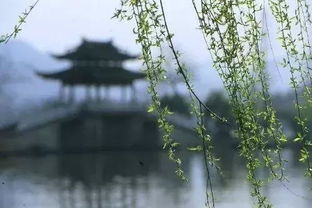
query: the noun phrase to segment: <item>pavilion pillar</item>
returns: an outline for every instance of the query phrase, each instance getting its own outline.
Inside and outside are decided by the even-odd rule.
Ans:
[[[91,98],[90,87],[88,84],[85,89],[86,89],[86,99],[88,102]]]
[[[90,92],[90,97],[89,95],[90,99],[88,99],[92,101],[94,98],[94,93],[93,86],[91,85],[89,86]]]
[[[64,98],[65,96],[65,85],[62,83],[59,89],[59,101],[61,102],[65,100]]]
[[[69,103],[73,103],[75,101],[75,97],[74,86],[73,85],[69,85],[69,89],[67,90],[69,90],[69,94],[68,99]]]
[[[127,88],[126,86],[123,87],[121,87],[121,101],[124,103],[126,103],[127,99],[127,90],[126,92]]]
[[[131,85],[131,94],[132,94],[131,98],[132,102],[136,102],[137,101],[136,92],[135,86],[132,84]]]
[[[105,85],[100,85],[100,90],[101,100],[105,99],[105,89],[106,89]]]
[[[95,87],[96,93],[96,101],[100,102],[101,98],[100,89],[100,85],[98,85]]]
[[[104,91],[105,95],[104,93],[105,100],[106,98],[108,101],[109,97],[109,86],[105,87],[104,89],[105,93]]]

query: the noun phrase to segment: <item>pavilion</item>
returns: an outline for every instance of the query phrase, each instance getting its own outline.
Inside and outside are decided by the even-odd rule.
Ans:
[[[96,93],[96,100],[101,100],[101,89],[104,88],[106,92],[106,98],[108,98],[108,91],[110,86],[117,86],[122,88],[122,96],[125,100],[126,95],[126,88],[130,86],[132,93],[132,99],[135,99],[135,89],[133,84],[135,80],[143,79],[146,75],[144,73],[131,71],[127,70],[123,67],[123,63],[128,60],[135,60],[139,57],[137,56],[130,55],[121,51],[113,45],[111,41],[105,42],[99,42],[83,40],[81,44],[77,48],[62,55],[53,56],[58,59],[65,60],[69,60],[72,65],[68,68],[57,72],[49,73],[36,72],[41,78],[48,79],[57,80],[61,82],[60,93],[60,100],[67,100],[71,102],[75,100],[75,87],[82,86],[86,88],[86,99],[92,99],[91,94],[91,89],[94,88]],[[67,96],[65,89],[68,88]]]

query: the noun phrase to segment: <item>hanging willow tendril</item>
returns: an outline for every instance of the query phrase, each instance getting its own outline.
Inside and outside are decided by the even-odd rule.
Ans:
[[[279,26],[279,40],[281,41],[281,45],[284,49],[286,53],[286,58],[283,58],[283,67],[289,69],[291,75],[290,84],[294,91],[295,101],[295,106],[297,113],[296,119],[299,129],[299,131],[294,141],[301,144],[300,156],[299,161],[306,163],[307,165],[305,174],[310,177],[312,177],[312,170],[310,157],[312,144],[308,137],[309,128],[307,125],[307,118],[303,112],[306,108],[311,108],[311,78],[312,80],[311,71],[311,46],[309,38],[308,24],[311,23],[309,9],[307,2],[304,0],[296,0],[297,7],[295,10],[295,17],[291,17],[290,13],[289,4],[284,0],[270,0],[269,3],[274,17]],[[298,28],[299,31],[296,38],[294,33]],[[310,82],[310,87],[305,83]],[[303,93],[299,92],[303,90]]]
[[[221,170],[217,164],[218,159],[214,156],[213,151],[213,146],[211,136],[207,132],[203,120],[204,115],[203,108],[210,113],[211,117],[223,122],[228,123],[225,119],[220,117],[205,105],[199,98],[194,91],[190,83],[190,80],[187,74],[186,68],[182,66],[179,58],[179,54],[176,50],[173,43],[173,35],[170,31],[167,22],[166,17],[162,0],[159,0],[161,12],[163,18],[164,28],[167,35],[166,39],[174,57],[175,61],[177,65],[177,73],[181,75],[183,79],[190,94],[191,98],[193,102],[192,107],[192,113],[196,116],[197,120],[197,126],[196,131],[198,136],[202,142],[202,148],[207,175],[206,198],[206,207],[215,207],[215,202],[213,190],[212,185],[212,180],[209,165],[215,166],[219,172]],[[195,104],[198,102],[198,105]]]
[[[247,177],[252,187],[251,195],[255,198],[258,207],[272,207],[270,203],[261,191],[265,180],[257,175],[257,171],[262,167],[268,168],[271,174],[271,179],[284,180],[284,161],[281,156],[282,147],[288,140],[283,132],[281,123],[277,117],[276,112],[273,107],[267,72],[265,70],[265,54],[261,49],[264,28],[268,26],[264,23],[265,13],[265,0],[261,3],[253,0],[216,1],[212,0],[191,0],[208,50],[212,58],[214,68],[218,73],[228,94],[238,128],[237,130],[240,140],[240,155],[245,158],[248,173]],[[225,120],[217,115],[200,100],[192,87],[185,67],[181,64],[179,52],[175,48],[173,42],[173,33],[169,30],[164,9],[163,1],[159,0],[159,6],[154,0],[123,0],[121,5],[128,6],[116,11],[117,16],[126,19],[131,19],[134,15],[138,26],[135,32],[139,38],[138,42],[142,45],[143,59],[146,66],[153,100],[153,108],[158,109],[161,122],[165,118],[160,110],[159,98],[153,98],[157,95],[156,86],[166,69],[161,68],[161,73],[151,66],[156,59],[152,56],[146,56],[146,47],[151,55],[153,49],[161,49],[161,45],[166,41],[171,50],[177,66],[177,72],[183,79],[193,101],[192,110],[198,121],[196,130],[199,137],[203,141],[201,149],[204,153],[208,177],[207,183],[210,187],[210,199],[207,192],[207,207],[215,206],[214,197],[211,184],[209,164],[216,165],[217,160],[213,155],[213,143],[203,124],[204,109],[214,118],[224,122]],[[287,0],[269,0],[270,9],[279,26],[279,37],[286,52],[283,67],[289,69],[291,76],[291,85],[295,93],[295,107],[297,111],[296,120],[300,129],[295,140],[302,144],[300,161],[307,162],[307,169],[306,174],[312,176],[309,157],[312,144],[307,138],[308,132],[307,121],[302,112],[311,107],[311,58],[311,48],[309,31],[312,22],[308,3],[304,0],[296,0],[297,7],[295,10],[296,18],[290,17],[288,10],[289,6]],[[293,23],[299,28],[298,39],[293,38]],[[169,152],[174,151],[174,147],[169,145]],[[148,43],[154,39],[157,40],[156,44]],[[131,13],[132,8],[141,8]],[[167,139],[165,139],[165,146],[169,144]],[[161,55],[162,59],[167,58]],[[300,90],[303,86],[302,94]],[[160,63],[157,67],[161,67]]]
[[[136,23],[136,27],[133,32],[137,35],[136,41],[141,45],[142,51],[142,61],[146,68],[145,70],[149,84],[148,90],[152,98],[152,103],[147,111],[152,112],[156,112],[158,115],[158,122],[159,126],[163,131],[163,148],[167,149],[169,158],[170,160],[174,161],[177,167],[176,174],[184,180],[186,180],[182,166],[181,160],[176,153],[176,148],[179,144],[173,140],[172,136],[171,136],[174,129],[173,125],[168,122],[167,117],[172,113],[166,108],[161,107],[160,99],[156,88],[158,87],[159,82],[166,78],[166,71],[162,66],[166,58],[162,54],[162,50],[154,50],[157,49],[161,49],[161,45],[164,41],[166,37],[166,31],[164,31],[161,18],[163,17],[159,13],[158,6],[155,1],[139,1],[141,0],[133,1],[126,0],[122,2],[122,8],[116,11],[115,17],[129,20],[134,18]],[[128,10],[122,9],[124,7],[131,8]]]
[[[264,5],[258,6],[256,5],[255,1],[246,1],[247,10],[245,19],[248,20],[243,24],[251,28],[248,30],[244,30],[246,35],[245,36],[247,42],[251,43],[251,50],[250,57],[248,65],[252,66],[251,68],[254,72],[256,81],[259,82],[260,92],[254,94],[256,95],[255,99],[258,99],[263,102],[264,106],[257,114],[262,124],[262,128],[261,133],[263,132],[263,140],[267,139],[267,142],[273,142],[275,145],[273,150],[277,157],[277,162],[275,165],[269,155],[270,150],[266,151],[262,151],[266,164],[270,169],[273,177],[279,179],[283,179],[284,175],[283,168],[283,161],[281,157],[281,144],[287,142],[286,136],[283,134],[280,121],[277,119],[276,112],[273,108],[272,99],[269,92],[269,87],[267,75],[265,71],[265,54],[260,49],[263,34],[263,30],[264,24],[261,29],[261,23],[257,19],[257,11],[266,12],[263,10]],[[277,174],[274,169],[279,169],[281,174]],[[265,149],[269,149],[266,146]]]
[[[270,206],[265,197],[261,195],[260,189],[263,183],[255,174],[256,170],[261,166],[261,160],[271,171],[273,178],[283,178],[282,161],[280,154],[280,143],[287,141],[285,136],[281,134],[281,128],[274,112],[268,90],[269,89],[264,69],[264,56],[259,47],[261,39],[261,28],[256,19],[256,12],[261,11],[261,7],[257,7],[254,1],[239,1],[229,2],[221,5],[216,2],[208,1],[200,1],[198,7],[195,0],[192,1],[196,13],[208,47],[214,62],[214,67],[218,72],[222,80],[229,95],[234,111],[239,128],[241,155],[247,158],[248,178],[254,188],[252,195],[257,197],[259,207],[265,207]],[[272,139],[276,145],[272,152],[277,156],[273,158],[270,150],[267,145]],[[259,100],[264,102],[264,110],[259,110],[257,107]],[[256,147],[261,154],[261,159],[255,152]],[[239,26],[244,32],[244,34],[239,34]],[[280,169],[280,174],[276,173],[275,169]],[[233,11],[238,11],[239,16]],[[260,87],[260,93],[256,90]]]
[[[158,5],[155,1],[137,1],[122,1],[122,6],[129,6],[133,8],[129,15],[126,10],[121,9],[116,12],[115,16],[124,19],[131,19],[134,15],[136,22],[136,26],[135,33],[138,37],[137,42],[141,44],[143,55],[143,61],[146,67],[147,76],[150,83],[149,89],[151,93],[153,102],[149,111],[152,112],[156,108],[159,116],[159,122],[165,133],[163,136],[164,140],[164,148],[168,148],[169,158],[177,163],[177,174],[184,178],[183,171],[181,168],[181,160],[174,155],[177,143],[172,143],[173,139],[171,137],[172,129],[171,127],[169,132],[167,126],[173,127],[171,126],[166,119],[166,114],[162,111],[156,89],[158,82],[164,77],[165,70],[161,67],[164,57],[160,60],[156,66],[150,65],[158,59],[152,56],[152,49],[158,48],[161,54],[161,45],[166,41],[174,57],[177,67],[176,71],[183,79],[193,101],[192,108],[192,113],[196,116],[198,123],[196,130],[197,134],[202,141],[202,147],[196,150],[202,150],[204,154],[204,159],[206,170],[208,175],[207,184],[206,205],[209,207],[215,207],[215,203],[210,174],[210,166],[216,167],[218,171],[220,169],[216,164],[218,160],[214,156],[212,152],[213,147],[210,135],[208,135],[203,122],[204,109],[214,118],[219,120],[219,121],[227,123],[225,119],[220,117],[202,102],[194,91],[186,68],[180,61],[180,53],[174,48],[172,37],[174,36],[170,32],[166,19],[163,3],[161,0]],[[162,68],[155,73],[157,67]],[[161,125],[165,123],[168,125]],[[152,40],[155,40],[153,44]]]

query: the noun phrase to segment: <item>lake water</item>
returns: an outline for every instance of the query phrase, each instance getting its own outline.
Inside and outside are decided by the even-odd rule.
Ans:
[[[183,158],[185,171],[189,179],[189,183],[184,183],[174,175],[174,165],[168,159],[166,154],[161,152],[106,152],[95,154],[72,154],[60,156],[51,155],[43,157],[13,157],[0,160],[0,208],[7,208],[119,208],[144,208],[162,207],[167,208],[179,208],[204,207],[205,199],[205,189],[206,177],[201,154],[186,153]],[[244,165],[234,153],[229,153],[223,155],[224,159],[221,164],[224,174],[224,178],[213,174],[213,182],[216,206],[220,208],[247,208],[252,207],[252,201],[249,195],[249,186],[245,179],[245,173]],[[275,182],[264,188],[264,192],[271,200],[276,207],[285,208],[310,208],[312,203],[312,192],[308,192],[312,182],[303,177],[302,170],[295,163],[291,151],[287,151],[283,153],[289,161],[286,167],[289,181],[283,185],[279,182]]]

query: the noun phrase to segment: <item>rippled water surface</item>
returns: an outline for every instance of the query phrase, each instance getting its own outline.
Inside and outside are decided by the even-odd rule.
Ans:
[[[185,173],[189,178],[189,183],[184,183],[174,175],[174,165],[168,160],[166,153],[156,152],[109,152],[98,154],[74,154],[59,156],[50,155],[43,157],[11,157],[0,160],[0,207],[7,208],[80,208],[125,207],[151,208],[155,207],[174,208],[204,207],[205,198],[206,176],[201,154],[187,154],[183,157]],[[249,196],[249,187],[245,180],[245,172],[244,165],[233,152],[222,155],[223,160],[221,164],[224,173],[224,177],[217,176],[213,171],[213,184],[216,201],[216,207],[223,208],[247,208],[252,207],[252,201]],[[302,170],[293,163],[292,152],[288,151],[284,153],[289,161],[287,165],[287,170],[289,182],[285,182],[285,185],[275,182],[264,188],[264,192],[271,200],[276,207],[285,208],[310,208],[312,203],[312,193],[308,190],[312,183],[303,177]],[[263,177],[266,172],[259,172]]]

